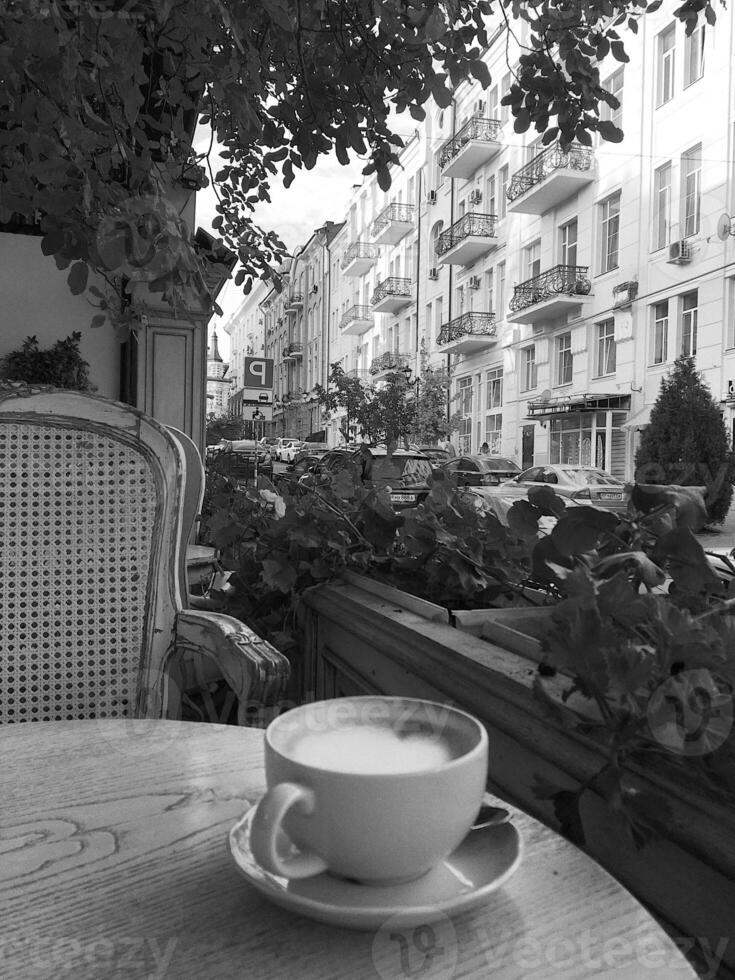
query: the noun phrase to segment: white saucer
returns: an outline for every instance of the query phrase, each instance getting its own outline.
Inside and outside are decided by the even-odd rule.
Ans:
[[[289,910],[320,921],[354,929],[369,930],[378,929],[389,917],[397,927],[419,925],[478,906],[509,879],[519,865],[522,854],[522,842],[519,832],[511,822],[472,830],[456,850],[438,866],[418,880],[394,886],[366,886],[324,873],[307,879],[291,880],[269,873],[257,863],[250,850],[250,829],[253,813],[252,809],[231,828],[228,844],[237,868],[251,884],[273,902]]]

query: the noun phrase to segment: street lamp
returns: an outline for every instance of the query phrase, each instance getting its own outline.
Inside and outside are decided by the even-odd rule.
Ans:
[[[419,375],[412,382],[410,379],[413,372],[411,368],[407,363],[401,370],[405,377],[407,386],[410,387],[415,388],[416,394],[416,404],[418,405],[420,389],[420,384],[421,380]]]

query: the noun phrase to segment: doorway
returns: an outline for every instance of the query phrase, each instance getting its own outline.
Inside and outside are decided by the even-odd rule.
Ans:
[[[521,469],[525,470],[533,466],[534,460],[534,437],[535,425],[522,426],[522,450]]]

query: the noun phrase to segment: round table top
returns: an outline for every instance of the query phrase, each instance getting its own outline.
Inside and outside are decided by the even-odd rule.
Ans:
[[[92,721],[38,722],[4,726],[0,821],[0,975],[5,979],[73,977],[77,980],[108,978],[247,978],[251,980],[364,980],[477,978],[499,980],[622,978],[659,980],[697,976],[675,946],[640,904],[592,859],[522,811],[509,807],[526,846],[520,868],[483,906],[437,924],[430,948],[421,930],[382,935],[322,924],[273,905],[237,872],[228,849],[228,830],[264,790],[262,730],[169,721]]]

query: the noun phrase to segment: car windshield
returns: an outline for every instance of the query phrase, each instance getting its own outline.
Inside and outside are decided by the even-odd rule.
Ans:
[[[375,458],[372,470],[372,479],[378,483],[389,484],[393,481],[399,480],[406,486],[413,486],[427,483],[431,475],[432,469],[430,460],[426,458],[394,455],[389,459],[386,455]]]
[[[565,468],[560,471],[564,478],[565,482],[573,483],[581,486],[600,485],[614,485],[623,486],[622,481],[598,469],[581,469]]]
[[[506,458],[498,457],[491,457],[482,460],[481,466],[487,471],[496,471],[519,472],[519,468],[515,462]]]

